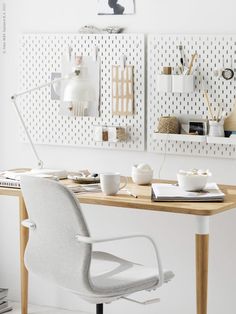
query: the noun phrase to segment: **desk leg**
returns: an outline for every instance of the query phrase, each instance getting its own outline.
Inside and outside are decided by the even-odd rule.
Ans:
[[[28,272],[24,264],[24,254],[28,239],[28,229],[24,227],[21,225],[21,221],[28,218],[28,216],[23,198],[24,197],[20,197],[19,199],[20,219],[20,262],[21,282],[21,314],[27,314],[28,310]]]
[[[198,216],[197,219],[197,234],[195,235],[196,253],[196,287],[197,309],[197,314],[207,314],[207,309],[208,287],[208,264],[209,242],[209,216]]]

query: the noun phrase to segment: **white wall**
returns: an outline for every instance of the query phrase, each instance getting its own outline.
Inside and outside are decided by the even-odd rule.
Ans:
[[[26,166],[33,167],[35,162],[29,146],[19,141],[19,121],[9,100],[11,94],[16,91],[17,47],[17,36],[23,32],[75,32],[83,25],[93,24],[98,26],[117,25],[125,26],[129,32],[188,33],[236,33],[236,26],[234,19],[236,5],[233,0],[225,0],[223,6],[221,1],[186,0],[176,1],[136,0],[136,14],[132,16],[96,16],[96,0],[59,0],[7,0],[7,54],[1,55],[0,88],[0,142],[1,146],[0,165],[1,169]],[[144,308],[121,300],[108,306],[107,313],[119,313],[119,311],[142,313],[177,313],[186,314],[193,313],[195,304],[194,249],[194,217],[124,209],[84,206],[84,211],[93,234],[122,233],[142,232],[150,234],[158,241],[163,257],[164,265],[173,269],[177,277],[159,292],[162,302],[158,305],[154,305]],[[235,266],[236,256],[234,241],[236,234],[234,223],[236,212],[232,211],[212,218],[211,232],[209,288],[209,312],[217,314],[228,313],[235,313],[234,295],[236,278]],[[115,170],[129,176],[133,162],[147,162],[154,168],[156,176],[163,156],[154,154],[119,151],[121,152],[63,147],[38,146],[39,153],[48,167],[60,167],[70,169],[88,168],[94,171]],[[19,299],[19,272],[18,221],[17,200],[1,196],[0,203],[0,246],[1,250],[0,267],[0,286],[8,286],[10,290],[10,297],[15,300]],[[175,178],[175,174],[178,169],[195,167],[210,168],[217,182],[235,184],[235,160],[199,158],[180,156],[168,156],[162,174],[163,178]],[[34,277],[30,279],[30,302],[84,310],[93,313],[95,308],[77,298]],[[116,250],[111,247],[117,253],[149,264],[153,263],[151,250],[144,242],[132,243],[132,249],[120,247]]]

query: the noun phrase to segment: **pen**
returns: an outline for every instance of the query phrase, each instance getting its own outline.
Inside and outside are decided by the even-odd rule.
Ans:
[[[179,48],[180,56],[180,62],[182,71],[181,72],[182,74],[184,67],[184,62],[183,47],[181,43],[178,48]]]
[[[129,195],[134,197],[137,198],[138,198],[138,196],[128,190],[127,191]]]

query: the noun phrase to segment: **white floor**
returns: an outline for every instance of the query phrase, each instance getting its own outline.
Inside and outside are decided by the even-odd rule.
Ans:
[[[31,314],[76,314],[87,314],[89,313],[74,311],[70,311],[56,308],[48,307],[33,305],[30,304],[28,309],[28,313]],[[21,314],[20,305],[20,303],[10,302],[13,307],[13,310],[7,313],[12,314]]]

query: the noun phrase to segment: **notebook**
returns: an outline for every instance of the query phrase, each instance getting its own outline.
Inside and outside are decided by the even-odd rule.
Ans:
[[[216,183],[207,183],[206,187],[202,191],[196,192],[188,192],[181,189],[178,185],[172,184],[154,183],[156,184],[152,184],[152,201],[178,201],[205,202],[220,202],[224,200],[224,198],[225,194],[219,189]]]
[[[6,178],[4,177],[0,177],[0,187],[2,187],[15,188],[20,189],[20,181]]]

